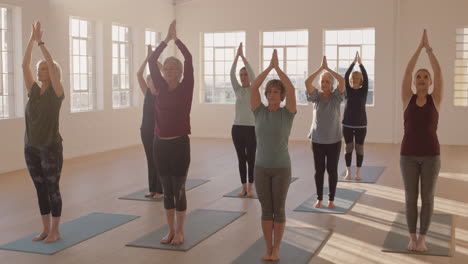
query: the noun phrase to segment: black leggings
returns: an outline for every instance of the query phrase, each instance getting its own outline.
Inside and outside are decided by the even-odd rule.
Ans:
[[[356,163],[357,167],[361,167],[363,162],[363,146],[367,131],[367,128],[352,128],[343,126],[343,134],[345,141],[346,145],[345,152],[345,156],[346,166],[350,168],[352,161],[352,154],[354,147],[356,150]]]
[[[166,210],[173,209],[175,208],[178,211],[186,211],[187,205],[185,190],[185,185],[190,162],[190,141],[188,136],[183,136],[172,139],[162,139],[156,136],[154,137],[154,156],[157,169],[162,181],[164,192],[164,206]]]
[[[247,167],[246,162],[248,165],[248,173],[249,183],[254,183],[254,171],[255,161],[256,147],[256,143],[255,126],[247,126],[233,125],[231,132],[232,138],[237,154],[239,171],[242,184],[245,184],[247,180],[246,177],[247,171]]]
[[[52,145],[36,147],[36,146],[25,145],[24,152],[26,164],[36,189],[41,216],[51,213],[53,217],[61,217],[62,201],[59,188],[59,184],[63,162],[63,148],[61,143]]]
[[[329,201],[334,201],[334,197],[335,195],[338,178],[338,165],[340,153],[341,145],[341,141],[331,144],[326,144],[312,143],[312,148],[314,157],[315,171],[315,180],[317,192],[317,200],[323,200],[323,190],[325,169],[327,170],[329,183]]]
[[[149,188],[149,192],[162,194],[163,192],[160,178],[157,172],[153,155],[153,147],[154,135],[153,128],[147,131],[143,129],[141,131],[141,137],[147,159],[148,177]]]

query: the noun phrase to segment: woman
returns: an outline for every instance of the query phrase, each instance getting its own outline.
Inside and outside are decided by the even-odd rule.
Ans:
[[[36,188],[40,211],[42,216],[43,230],[41,234],[33,239],[33,241],[43,241],[49,243],[57,241],[60,237],[59,226],[62,207],[62,201],[59,187],[63,158],[62,138],[59,132],[59,115],[62,102],[64,98],[64,92],[61,80],[61,72],[58,64],[54,62],[42,39],[43,32],[39,21],[32,26],[32,33],[25,54],[22,65],[24,78],[29,97],[25,111],[25,120],[26,124],[24,154],[27,167]],[[30,68],[33,46],[36,41],[44,58],[37,65],[37,78],[40,84],[36,81]]]
[[[404,113],[404,135],[401,148],[400,166],[405,188],[406,206],[406,215],[410,239],[407,249],[411,251],[427,251],[425,239],[430,224],[433,211],[435,186],[440,168],[440,148],[437,135],[437,129],[440,107],[443,95],[443,80],[441,68],[429,44],[425,29],[417,50],[408,63],[405,73],[401,90]],[[434,73],[434,82],[432,82],[431,75],[427,69],[418,69],[414,76],[416,80],[412,81],[415,65],[423,48],[426,50]],[[419,185],[421,185],[421,195],[422,203],[420,217],[420,228],[418,238],[416,235],[418,212],[417,206]],[[416,88],[416,95],[412,90],[412,82]],[[429,87],[434,84],[433,91],[429,94]]]
[[[157,172],[153,155],[154,127],[155,127],[154,104],[154,98],[158,92],[154,85],[150,75],[147,75],[146,82],[143,76],[148,59],[152,52],[151,45],[148,45],[148,49],[147,56],[137,72],[137,77],[141,91],[144,95],[143,115],[141,129],[141,137],[144,148],[146,154],[148,171],[149,193],[146,194],[145,197],[157,199],[161,198],[163,192],[160,178]],[[161,64],[157,61],[159,68],[162,68]]]
[[[251,88],[251,108],[254,113],[255,119],[255,130],[258,144],[254,174],[255,174],[255,186],[262,209],[262,220],[261,222],[264,238],[266,242],[266,253],[261,259],[275,261],[280,259],[279,250],[285,227],[286,218],[285,215],[285,203],[288,190],[291,179],[291,164],[288,149],[288,141],[296,110],[295,88],[284,72],[280,69],[276,50],[274,50],[270,64],[253,82]],[[269,81],[266,86],[265,95],[268,101],[268,106],[262,105],[259,88],[269,73],[274,68],[281,80],[274,79]],[[285,107],[280,107],[281,102],[286,98],[286,102]]]
[[[231,130],[232,138],[237,153],[239,170],[242,186],[242,190],[239,196],[244,196],[253,197],[254,168],[256,147],[255,124],[255,119],[250,108],[250,80],[255,78],[254,74],[248,62],[243,54],[242,43],[240,43],[238,50],[231,69],[231,81],[236,97],[235,119]],[[239,73],[241,84],[237,81],[236,74],[236,68],[239,57],[241,57],[245,67],[241,68]],[[248,177],[249,183],[247,189],[247,169],[246,162],[248,166]]]
[[[307,100],[314,103],[314,107],[315,117],[309,137],[312,141],[312,149],[314,157],[315,171],[315,180],[317,192],[317,201],[314,207],[318,208],[322,208],[324,176],[325,167],[328,173],[329,187],[329,199],[328,208],[335,208],[334,200],[338,176],[338,164],[341,145],[340,109],[340,105],[344,98],[345,86],[343,77],[329,68],[327,63],[325,55],[322,60],[322,64],[305,82],[307,93]],[[320,82],[321,93],[313,86],[313,82],[320,73]],[[338,80],[338,84],[337,89],[333,90],[334,78]]]
[[[356,150],[356,180],[361,180],[360,171],[363,161],[363,146],[367,130],[366,102],[368,91],[368,77],[358,52],[356,52],[356,56],[353,62],[350,66],[345,75],[346,89],[346,102],[343,120],[343,134],[346,146],[345,151],[345,158],[347,170],[346,173],[345,180],[351,180],[351,169],[352,154],[354,147]],[[356,63],[358,63],[361,71],[352,71]]]
[[[190,113],[193,95],[194,81],[192,57],[185,45],[177,37],[175,20],[170,25],[166,39],[159,45],[149,58],[149,66],[152,79],[159,92],[155,99],[155,124],[153,149],[156,166],[163,185],[164,195],[164,203],[169,229],[168,234],[162,239],[160,243],[178,245],[184,243],[184,233],[183,228],[186,212],[187,204],[185,192],[185,184],[190,163],[190,143],[188,135],[190,134]],[[170,57],[165,60],[162,68],[163,76],[157,63],[158,59],[170,40],[173,40],[183,55],[185,60],[184,64],[175,57]]]

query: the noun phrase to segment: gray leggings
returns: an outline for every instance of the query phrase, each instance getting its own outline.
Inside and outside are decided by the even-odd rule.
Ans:
[[[254,171],[255,184],[256,190],[262,209],[262,220],[272,220],[278,223],[283,223],[286,221],[285,210],[285,204],[288,190],[291,179],[291,168],[264,168],[259,166],[255,166]]]
[[[440,156],[400,156],[400,166],[405,188],[406,208],[406,215],[408,227],[410,233],[416,233],[417,227],[418,211],[417,204],[419,192],[419,183],[421,183],[421,193],[422,205],[420,215],[420,235],[426,235],[430,224],[433,211],[435,187],[440,168]]]

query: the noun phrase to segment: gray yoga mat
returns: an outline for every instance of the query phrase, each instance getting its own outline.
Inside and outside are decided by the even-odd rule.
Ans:
[[[322,208],[315,208],[314,206],[317,200],[315,195],[314,195],[308,199],[295,209],[293,211],[308,212],[321,213],[338,214],[342,214],[347,213],[359,198],[366,190],[355,189],[351,189],[337,188],[334,203],[337,208],[330,209],[326,206],[328,203],[328,186],[323,191],[323,204]]]
[[[386,252],[418,254],[440,256],[451,256],[452,252],[453,216],[446,214],[433,214],[431,224],[428,232],[426,236],[426,245],[429,251],[421,252],[410,251],[406,249],[409,241],[406,218],[404,213],[399,213],[392,225],[391,229],[384,242],[382,251]]]
[[[168,232],[168,226],[165,225],[127,244],[127,246],[162,249],[170,250],[187,251],[232,222],[246,213],[244,212],[222,211],[218,210],[198,209],[188,214],[185,221],[184,230],[185,240],[183,244],[179,245],[161,244],[160,241]]]
[[[325,243],[331,234],[331,230],[326,229],[310,228],[298,227],[286,227],[282,243],[280,249],[280,260],[274,262],[268,261],[262,261],[261,258],[265,252],[266,248],[264,238],[259,239],[236,259],[231,263],[235,264],[245,264],[268,263],[285,263],[304,264],[309,263],[310,260]]]
[[[119,199],[130,200],[134,200],[149,201],[158,202],[162,201],[162,198],[158,199],[156,199],[143,196],[148,193],[148,189],[143,189],[141,190],[122,197],[119,197]],[[190,190],[203,184],[209,181],[210,180],[196,179],[187,179],[185,189],[186,187],[186,191]]]
[[[355,175],[356,167],[352,165],[351,169],[351,173],[352,179],[350,180],[345,180],[344,178],[346,174],[346,170],[342,172],[339,176],[338,181],[343,182],[364,183],[375,183],[378,179],[385,169],[385,167],[373,166],[365,166],[361,167],[361,176],[362,180],[355,180]]]
[[[238,188],[228,193],[223,195],[225,197],[242,198],[258,199],[257,192],[256,194],[256,190],[254,187],[254,197],[242,196],[237,195],[241,192],[242,188],[243,187],[238,187]],[[290,183],[292,183],[298,179],[297,177],[292,177]]]
[[[29,236],[1,246],[0,249],[26,252],[44,254],[53,254],[67,248],[107,231],[133,220],[140,216],[116,214],[98,213],[95,212],[90,214],[62,224],[60,226],[61,239],[53,243],[46,244],[41,241],[37,242],[33,242],[32,239],[38,235],[39,233]]]

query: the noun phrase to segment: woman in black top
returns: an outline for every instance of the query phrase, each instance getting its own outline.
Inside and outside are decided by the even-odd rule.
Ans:
[[[157,199],[162,198],[162,193],[163,193],[161,181],[158,175],[153,155],[153,146],[155,122],[154,109],[154,98],[157,94],[157,90],[152,80],[150,75],[148,75],[145,82],[143,75],[148,59],[152,52],[151,45],[148,45],[148,49],[147,56],[137,72],[137,77],[141,91],[144,95],[143,115],[141,129],[141,137],[147,159],[149,189],[149,191],[145,196],[145,197]],[[161,69],[163,66],[159,65]]]
[[[357,52],[353,62],[350,66],[345,75],[346,87],[346,102],[343,121],[343,133],[346,145],[345,152],[345,158],[347,170],[345,180],[351,180],[351,172],[350,170],[352,158],[352,154],[354,147],[356,150],[356,180],[361,180],[360,171],[363,161],[363,146],[367,130],[366,103],[368,91],[368,77],[358,52]],[[356,63],[359,63],[360,71],[352,71]]]
[[[58,64],[54,62],[42,39],[41,23],[37,22],[32,26],[32,33],[25,54],[22,65],[24,78],[29,97],[25,111],[25,120],[26,124],[24,154],[27,167],[36,188],[40,210],[42,216],[43,230],[41,234],[33,239],[33,241],[55,242],[60,238],[59,227],[62,205],[62,201],[59,188],[59,183],[63,161],[62,139],[59,130],[59,114],[61,105],[64,98],[64,91],[61,82],[61,73]],[[34,42],[38,44],[44,58],[37,65],[37,78],[40,84],[36,81],[30,68],[32,53]]]

